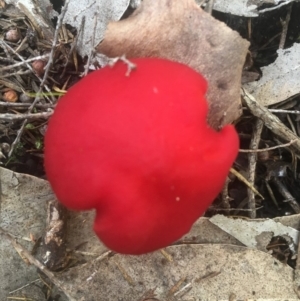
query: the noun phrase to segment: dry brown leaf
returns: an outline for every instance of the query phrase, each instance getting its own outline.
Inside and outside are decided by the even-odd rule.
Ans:
[[[97,47],[98,51],[110,57],[116,57],[125,54],[128,58],[137,57],[161,57],[180,62],[188,65],[204,75],[210,84],[207,97],[210,105],[210,111],[208,119],[211,126],[218,128],[237,119],[241,114],[240,97],[241,75],[242,69],[249,43],[240,37],[238,33],[233,31],[222,22],[218,21],[198,7],[193,0],[166,0],[156,1],[144,0],[140,7],[127,19],[116,22],[110,22],[103,41]]]
[[[257,82],[255,80],[244,85],[244,87],[257,101],[257,102],[263,106],[267,106],[282,102],[283,101],[300,93],[299,81],[300,73],[299,57],[300,47],[300,43],[294,43],[293,46],[287,49],[278,49],[277,52],[278,56],[275,61],[267,66],[261,68],[262,76]]]
[[[142,300],[153,297],[159,300],[189,300],[198,300],[200,295],[204,300],[228,300],[228,295],[234,292],[238,299],[246,300],[246,297],[268,300],[298,300],[293,290],[294,284],[297,289],[300,275],[287,265],[279,262],[269,254],[256,250],[242,247],[240,242],[202,216],[180,242],[185,245],[176,245],[166,248],[164,254],[157,252],[141,256],[132,256],[109,253],[106,248],[98,239],[92,229],[94,218],[94,212],[69,212],[67,235],[68,249],[72,250],[70,257],[73,266],[59,273],[55,273],[55,279],[64,287],[64,291],[79,301],[81,295],[86,300],[120,300]],[[32,250],[33,246],[32,241],[28,241],[28,236],[40,237],[45,232],[46,206],[47,202],[55,197],[47,181],[27,175],[17,173],[0,167],[1,196],[0,227],[12,234],[25,249]],[[0,236],[0,269],[3,276],[0,282],[0,300],[15,296],[25,296],[29,299],[44,300],[38,285],[33,284],[39,279],[35,265],[27,266],[8,240]],[[290,227],[299,228],[300,215],[277,217],[275,221]],[[70,300],[59,292],[61,301]],[[136,284],[133,286],[128,283],[128,279]],[[172,261],[166,259],[165,254],[171,257]],[[254,221],[249,222],[249,227],[253,226]],[[51,292],[55,296],[55,286]],[[17,290],[14,294],[8,293]],[[187,295],[182,296],[180,292]]]

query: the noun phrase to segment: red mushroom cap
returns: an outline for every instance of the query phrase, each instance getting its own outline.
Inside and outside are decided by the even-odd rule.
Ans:
[[[218,133],[206,124],[207,106],[205,96],[207,85],[205,79],[192,69],[182,64],[162,59],[141,58],[131,60],[138,67],[126,76],[127,65],[120,61],[114,67],[106,67],[87,76],[71,88],[60,100],[50,121],[45,138],[45,167],[48,178],[57,197],[68,208],[77,210],[96,209],[97,213],[94,225],[94,229],[101,241],[114,251],[127,254],[142,254],[167,246],[188,232],[193,224],[205,211],[221,190],[229,170],[237,155],[239,142],[235,129],[231,126],[226,126]]]

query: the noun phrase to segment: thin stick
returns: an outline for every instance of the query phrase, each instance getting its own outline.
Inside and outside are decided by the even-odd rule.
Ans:
[[[39,100],[39,96],[44,86],[46,87],[45,83],[50,70],[50,68],[53,62],[54,51],[56,47],[56,45],[58,38],[59,30],[62,24],[63,19],[66,13],[68,5],[70,1],[71,0],[66,0],[58,19],[54,36],[51,51],[49,55],[49,59],[47,64],[45,68],[45,72],[38,91],[37,96],[31,105],[28,110],[28,114],[32,113],[32,111]],[[22,124],[21,127],[17,133],[17,135],[11,146],[10,152],[8,153],[8,157],[12,157],[11,156],[16,146],[20,140],[23,132],[28,121],[29,120],[25,119]],[[27,65],[31,68],[31,67],[28,63]]]
[[[287,147],[291,145],[297,141],[299,139],[295,139],[287,143],[278,145],[276,146],[260,149],[239,149],[239,152],[250,153],[266,152],[267,151],[273,150],[284,147]]]
[[[287,33],[290,20],[292,8],[292,4],[291,4],[288,9],[285,21],[282,21],[283,30],[282,31],[279,45],[279,49],[283,49],[285,44],[286,40]]]
[[[229,177],[226,177],[226,179],[225,183],[223,187],[222,194],[222,204],[221,202],[222,207],[228,209],[230,208],[230,203],[229,205],[230,198],[228,192],[228,186],[231,181]]]
[[[255,175],[257,159],[257,153],[249,153],[248,156],[248,180],[250,184],[254,187],[255,183]],[[258,148],[261,137],[262,130],[264,125],[262,120],[258,119],[257,120],[255,125],[255,129],[253,133],[253,136],[250,143],[250,148],[254,150]],[[253,190],[249,187],[247,190],[248,194],[248,208],[251,209],[249,216],[252,219],[256,218],[256,211],[255,194]]]
[[[37,76],[32,67],[28,62],[27,64],[23,57],[19,54],[9,45],[4,41],[3,40],[1,41],[0,39],[0,42],[4,47],[5,48],[9,50],[17,56],[26,66],[33,74],[35,74],[38,79],[41,83],[42,86],[42,79],[38,76]],[[49,87],[45,85],[45,89],[49,92],[51,91]]]
[[[58,18],[56,27],[52,44],[51,50],[49,55],[49,59],[47,65],[45,66],[45,70],[43,78],[40,89],[41,90],[45,83],[49,73],[51,67],[53,63],[54,52],[56,47],[57,42],[60,28],[61,28],[62,24],[62,22],[67,11],[67,10],[70,0],[66,0],[64,5]]]
[[[9,108],[27,108],[31,106],[31,103],[16,103],[4,102],[0,102],[0,107]],[[46,109],[50,108],[51,109],[55,108],[55,105],[51,104],[36,104],[35,107],[38,108]]]
[[[294,1],[295,0],[288,0],[286,1],[285,1],[277,5],[275,5],[271,7],[260,10],[259,13],[260,14],[270,11],[274,10],[278,10],[281,7],[290,3]]]
[[[274,134],[278,136],[282,139],[287,141],[291,141],[296,140],[291,146],[292,149],[296,151],[299,156],[300,152],[300,138],[296,135],[280,121],[280,119],[269,111],[267,108],[259,104],[252,95],[243,88],[242,91],[242,95],[248,107],[253,115],[259,118],[263,121],[265,126],[269,128]]]
[[[37,60],[42,60],[49,57],[49,54],[44,54],[46,55],[42,55],[35,57],[19,62],[12,65],[7,66],[0,68],[0,72],[6,71],[12,69],[17,68],[15,67],[19,67],[25,64],[29,64],[27,63]]]
[[[229,211],[227,212],[233,211],[237,211],[250,212],[253,210],[251,209],[232,208],[219,208],[212,206],[211,206],[206,210],[213,211]],[[256,211],[263,208],[263,206],[261,206],[254,209],[256,210]]]
[[[48,119],[53,113],[52,109],[50,112],[45,112],[29,114],[11,114],[7,113],[3,114],[0,114],[0,120],[9,122],[12,121],[18,121],[26,119],[29,120],[36,120],[41,118]]]
[[[134,286],[135,284],[135,282],[132,277],[128,274],[126,270],[117,260],[113,260],[113,261],[123,276],[124,278],[130,285]]]
[[[3,78],[7,78],[13,76],[20,76],[28,74],[29,74],[32,72],[29,70],[22,71],[20,70],[16,72],[3,75],[0,76]]]
[[[32,282],[25,284],[27,285],[23,285],[23,286],[8,293],[8,294],[12,294],[17,292],[35,283],[41,281],[40,279],[35,279],[37,280],[31,281]]]
[[[88,73],[92,58],[95,54],[95,48],[94,50],[95,44],[95,39],[97,24],[98,18],[98,14],[99,8],[100,7],[96,6],[96,11],[94,15],[94,20],[93,33],[91,42],[91,46],[90,55],[88,56],[88,60],[86,64],[84,74],[82,75],[86,76]]]
[[[300,111],[298,110],[292,110],[276,109],[269,109],[270,112],[275,113],[280,113],[295,114],[300,114]]]
[[[287,189],[281,182],[277,177],[273,177],[275,178],[272,178],[272,181],[276,186],[281,195],[283,196],[295,212],[295,213],[299,214],[300,212],[300,207],[298,203],[297,203],[295,199]]]

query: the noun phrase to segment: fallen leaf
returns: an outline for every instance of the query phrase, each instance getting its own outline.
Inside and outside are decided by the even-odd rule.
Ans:
[[[237,218],[235,219],[226,217],[222,215],[216,215],[209,219],[213,224],[219,227],[224,231],[231,235],[237,239],[245,245],[251,248],[256,248],[262,251],[268,252],[266,248],[270,242],[273,236],[282,236],[286,238],[289,242],[294,251],[297,247],[299,238],[299,231],[291,227],[286,226],[282,224],[271,219],[264,219],[246,220]],[[262,241],[262,236],[263,234],[265,239]]]
[[[192,245],[172,246],[165,249],[173,258],[172,262],[165,259],[162,253],[158,251],[150,254],[139,256],[123,256],[117,253],[113,256],[91,261],[83,265],[75,267],[57,276],[69,291],[71,296],[80,300],[122,300],[126,301],[139,300],[148,292],[152,290],[156,299],[161,300],[227,300],[233,292],[236,296],[236,300],[298,300],[293,288],[293,269],[275,259],[271,255],[257,250],[239,246],[206,244],[208,245]]]
[[[300,93],[299,79],[300,77],[300,62],[299,57],[300,47],[300,43],[295,43],[293,46],[287,49],[281,49],[277,50],[278,57],[273,64],[261,68],[262,76],[260,80],[249,83],[243,85],[248,92],[254,96],[257,101],[263,106],[267,106],[278,103],[287,99],[288,98]]]
[[[84,0],[78,1],[74,0],[70,0],[66,14],[63,20],[65,24],[70,24],[76,28],[79,34],[76,48],[79,54],[83,57],[87,55],[90,55],[96,45],[103,39],[107,24],[110,20],[119,20],[128,7],[130,0],[116,0],[112,1],[100,0],[96,1],[92,0]]]
[[[291,299],[296,298],[293,289],[293,269],[286,265],[279,262],[270,255],[259,251],[242,247],[240,242],[213,224],[206,218],[201,218],[195,223],[190,232],[185,235],[179,243],[190,243],[191,245],[176,245],[166,248],[164,254],[159,251],[141,256],[112,255],[93,233],[92,227],[94,216],[94,212],[69,212],[67,235],[67,243],[76,266],[54,275],[60,278],[62,284],[68,293],[74,296],[75,300],[117,300],[121,296],[124,301],[145,299],[152,292],[158,300],[167,300],[163,296],[173,297],[176,293],[176,300],[190,300],[197,299],[199,295],[206,300],[228,300],[228,295],[233,289],[234,283],[234,292],[241,300],[253,295],[251,291],[255,291],[255,299],[263,298],[275,300]],[[30,236],[39,237],[45,232],[46,222],[46,202],[54,198],[49,183],[44,180],[27,175],[13,172],[0,167],[0,180],[2,188],[2,196],[0,212],[0,227],[11,233],[27,250],[31,250],[33,246]],[[4,276],[0,282],[0,300],[15,296],[25,296],[32,299],[42,300],[40,286],[35,284],[39,279],[35,265],[27,266],[11,244],[1,236],[0,241],[0,270]],[[298,228],[300,215],[275,218],[276,221],[286,226]],[[250,221],[248,226],[252,228],[258,221]],[[60,290],[61,301],[68,300]],[[8,293],[17,290],[13,295]],[[79,299],[82,295],[86,299]],[[202,245],[198,243],[208,243]]]
[[[218,128],[237,119],[241,115],[240,99],[241,73],[249,43],[240,37],[238,33],[232,30],[223,23],[218,21],[198,7],[194,0],[171,1],[167,0],[155,1],[145,0],[129,18],[116,22],[110,22],[103,41],[97,47],[98,51],[110,57],[117,57],[125,54],[128,58],[137,57],[161,57],[180,62],[188,65],[204,75],[209,83],[209,87],[207,96],[210,107],[208,122],[213,128]]]
[[[256,17],[265,12],[277,9],[292,2],[294,2],[297,0],[271,0],[273,1],[267,0],[216,0],[214,5],[214,9],[222,12],[231,14],[239,16],[250,17]]]

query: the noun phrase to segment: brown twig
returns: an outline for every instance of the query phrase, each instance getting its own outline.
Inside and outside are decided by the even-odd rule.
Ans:
[[[214,206],[210,206],[207,210],[219,212],[227,211],[228,212],[233,211],[250,212],[252,211],[252,209],[248,209],[234,208],[218,208]],[[256,211],[263,208],[263,206],[261,206],[254,209],[256,210]]]
[[[290,3],[294,1],[295,0],[289,0],[285,1],[277,5],[275,5],[271,7],[266,8],[259,11],[260,14],[270,11],[277,10],[281,7]]]
[[[287,147],[291,145],[298,140],[295,139],[287,143],[278,145],[276,146],[260,149],[239,149],[239,152],[250,153],[266,152],[267,151],[273,150],[284,147]]]
[[[124,278],[130,285],[134,286],[136,284],[132,277],[128,274],[125,268],[115,259],[114,261],[113,259],[113,261],[121,273]]]
[[[2,48],[6,49],[5,48],[7,49],[17,56],[26,66],[33,74],[35,74],[41,83],[42,88],[43,87],[45,86],[45,89],[49,92],[51,91],[49,87],[47,85],[43,85],[42,87],[43,80],[38,76],[37,76],[32,67],[29,63],[25,61],[23,57],[19,54],[9,45],[4,41],[3,40],[1,41],[0,39],[0,43],[5,47]]]
[[[41,60],[45,59],[49,57],[49,54],[44,54],[46,55],[42,55],[31,58],[14,64],[12,65],[7,66],[0,68],[0,72],[1,72],[16,68],[17,67],[19,67],[25,64],[27,64],[33,61],[37,60]]]
[[[275,177],[271,179],[273,180],[272,181],[276,186],[280,194],[284,197],[286,202],[288,202],[290,206],[291,206],[295,213],[299,214],[300,212],[300,207],[298,203],[297,203],[295,199],[287,189],[281,182],[278,178],[279,177]]]
[[[90,55],[88,56],[88,60],[85,67],[84,74],[82,75],[86,76],[88,73],[92,58],[95,54],[95,39],[97,24],[98,18],[98,14],[99,8],[100,7],[96,6],[96,11],[94,15],[94,20],[93,35],[92,35]]]
[[[53,114],[53,110],[52,110],[48,112],[33,113],[31,114],[10,114],[8,113],[0,114],[0,120],[9,122],[12,121],[18,121],[26,119],[27,120],[36,120],[42,118],[47,119]]]
[[[44,75],[40,85],[40,87],[36,97],[33,102],[30,106],[28,110],[28,114],[32,113],[32,111],[34,108],[36,104],[40,99],[38,95],[40,95],[42,91],[44,86],[46,87],[45,84],[47,78],[51,67],[53,62],[54,51],[56,47],[57,39],[58,41],[59,30],[62,24],[62,22],[66,13],[68,5],[70,1],[71,0],[66,0],[61,12],[61,14],[59,15],[55,31],[51,50],[49,55],[49,59],[47,65],[46,64]],[[9,158],[12,154],[16,146],[20,140],[23,132],[28,121],[28,119],[25,119],[17,133],[17,135],[15,139],[11,145],[11,149],[8,155]],[[27,66],[29,66],[30,70],[32,70],[31,66],[28,63]],[[22,61],[24,61],[23,59],[22,57]]]
[[[285,21],[281,21],[283,29],[282,30],[279,46],[279,49],[283,49],[285,44],[286,40],[287,33],[290,20],[292,8],[292,4],[291,4],[288,9]]]
[[[251,94],[244,89],[242,89],[242,95],[249,109],[253,115],[259,118],[263,121],[265,126],[271,130],[274,134],[278,136],[282,139],[288,141],[295,141],[291,146],[292,149],[296,151],[299,156],[300,152],[300,138],[296,135],[280,121],[280,119],[269,111],[267,108],[259,104]]]
[[[57,279],[55,275],[50,271],[39,261],[28,252],[22,245],[17,242],[15,238],[9,233],[0,227],[0,233],[4,238],[10,242],[20,255],[21,253],[29,262],[31,264],[35,266],[48,277],[50,281],[68,297],[70,301],[76,301],[70,294],[61,281]]]
[[[0,102],[0,107],[9,108],[27,108],[31,106],[31,103],[16,103],[4,102]],[[54,109],[55,107],[55,105],[51,104],[36,104],[35,108],[48,109]]]
[[[248,180],[250,184],[254,187],[255,183],[255,175],[257,159],[257,154],[255,153],[249,153],[248,156]],[[261,137],[261,135],[263,127],[263,121],[259,119],[257,119],[255,126],[254,133],[253,131],[253,136],[250,143],[250,147],[252,150],[256,150],[258,148]],[[253,219],[256,218],[256,210],[255,195],[252,189],[248,188],[247,190],[248,194],[248,207],[251,211],[249,215],[249,217]]]
[[[292,110],[276,109],[269,109],[270,112],[275,113],[280,113],[295,114],[300,114],[300,111],[298,110]]]
[[[222,194],[222,201],[221,206],[225,209],[230,209],[230,205],[229,202],[231,198],[229,197],[228,190],[228,186],[231,181],[229,177],[227,177],[225,183],[223,187]]]

